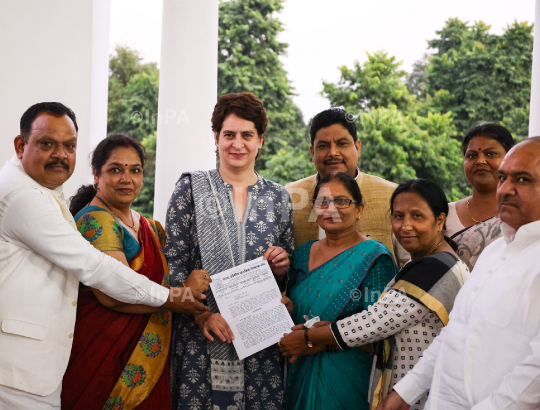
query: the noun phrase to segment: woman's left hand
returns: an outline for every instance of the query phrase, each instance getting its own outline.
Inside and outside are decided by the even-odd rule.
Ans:
[[[267,260],[273,273],[279,276],[286,274],[287,271],[290,264],[290,261],[287,252],[283,248],[275,246],[271,246],[266,251],[263,256],[263,260]]]
[[[289,313],[292,313],[294,306],[292,300],[286,296],[285,297],[285,292],[282,292],[282,296],[281,303],[283,303]]]
[[[304,330],[296,330],[289,334],[285,334],[278,344],[280,347],[280,351],[284,357],[290,357],[289,362],[293,363],[301,356],[308,354],[309,349],[310,349],[307,345],[304,334]]]

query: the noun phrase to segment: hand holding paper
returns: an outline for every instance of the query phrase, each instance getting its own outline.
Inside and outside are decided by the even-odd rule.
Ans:
[[[259,258],[214,275],[210,286],[223,318],[230,328],[235,337],[233,343],[240,359],[243,359],[278,342],[284,333],[288,333],[294,324],[285,306],[281,301],[282,296],[268,262]]]

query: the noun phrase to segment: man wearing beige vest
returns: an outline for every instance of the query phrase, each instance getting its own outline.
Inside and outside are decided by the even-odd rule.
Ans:
[[[345,172],[355,178],[360,188],[365,205],[364,211],[361,217],[357,222],[357,227],[360,232],[386,245],[394,255],[399,267],[403,266],[410,258],[409,254],[401,247],[392,234],[389,209],[391,196],[397,185],[381,178],[361,172],[357,166],[361,150],[361,143],[357,138],[356,126],[350,115],[344,109],[332,108],[321,112],[313,118],[310,129],[311,141],[310,150],[317,174],[285,185],[292,197],[293,207],[295,244],[296,248],[309,240],[323,239],[325,234],[312,215],[314,189],[320,177],[334,171]]]

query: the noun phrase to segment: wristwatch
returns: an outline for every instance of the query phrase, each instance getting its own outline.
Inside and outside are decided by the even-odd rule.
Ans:
[[[314,347],[313,343],[309,340],[308,334],[308,330],[310,329],[306,329],[304,333],[305,338],[308,348],[312,348]]]

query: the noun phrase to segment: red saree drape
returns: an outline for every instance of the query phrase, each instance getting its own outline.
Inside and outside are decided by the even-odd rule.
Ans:
[[[73,345],[69,362],[63,381],[61,403],[62,410],[102,410],[140,339],[152,314],[130,314],[117,312],[101,305],[90,289],[81,287],[78,303]],[[164,259],[154,232],[145,218],[141,217],[139,235],[141,250],[130,262],[130,266],[142,275],[157,283],[162,283],[165,272]],[[169,363],[168,358],[161,375],[151,392],[137,408],[139,410],[171,410],[171,403],[169,381]],[[112,405],[118,410],[124,407]],[[139,261],[144,254],[143,263]]]

